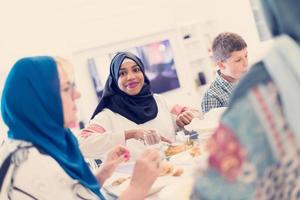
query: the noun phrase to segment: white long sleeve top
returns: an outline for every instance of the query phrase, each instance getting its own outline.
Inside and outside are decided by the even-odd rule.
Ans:
[[[125,131],[132,129],[148,129],[155,130],[159,134],[171,140],[175,140],[175,133],[178,128],[175,121],[177,116],[181,111],[184,107],[177,106],[169,107],[163,96],[154,93],[154,97],[158,107],[158,112],[157,117],[153,119],[142,124],[138,124],[128,119],[117,113],[112,112],[111,110],[106,108],[101,112],[96,115],[90,122],[88,126],[82,131],[78,138],[81,150],[83,154],[86,158],[100,158],[110,149],[115,146],[119,144],[126,145],[125,138]],[[141,143],[136,141],[127,141],[127,147],[129,142],[133,144],[131,145],[136,147],[134,149],[141,148]]]
[[[83,199],[98,200],[99,198],[92,192],[79,183],[79,181],[74,179],[69,176],[57,162],[57,161],[47,154],[41,152],[34,146],[31,143],[20,140],[8,140],[0,148],[0,164],[1,178],[0,183],[2,183],[0,190],[0,199],[3,200],[9,199],[14,200],[30,200],[39,199],[48,200],[59,199],[68,200]]]

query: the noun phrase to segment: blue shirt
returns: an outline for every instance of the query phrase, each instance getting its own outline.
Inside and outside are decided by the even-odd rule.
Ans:
[[[229,102],[229,99],[235,84],[231,83],[224,79],[221,75],[220,70],[219,71],[218,69],[216,78],[212,83],[209,88],[205,93],[203,97],[201,105],[202,111],[204,113],[209,111],[210,109],[222,107],[227,107]]]

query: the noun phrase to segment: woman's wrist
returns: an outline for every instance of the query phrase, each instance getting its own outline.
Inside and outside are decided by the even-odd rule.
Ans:
[[[126,130],[125,133],[125,140],[131,139],[136,137],[136,131],[134,130]]]
[[[111,176],[111,173],[110,173],[108,168],[110,168],[110,165],[106,165],[105,161],[103,164],[102,162],[102,166],[99,169],[98,173],[97,174],[97,179],[100,184],[103,185],[106,180]]]
[[[103,185],[105,181],[106,181],[108,177],[107,174],[106,175],[104,171],[106,170],[100,169],[96,177],[100,185]]]

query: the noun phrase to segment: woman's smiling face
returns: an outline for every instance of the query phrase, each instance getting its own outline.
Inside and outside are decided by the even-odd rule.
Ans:
[[[118,86],[120,89],[122,91],[129,95],[138,95],[141,90],[144,84],[144,77],[143,73],[140,68],[135,61],[134,61],[130,59],[126,58],[123,62],[121,66],[119,71]]]

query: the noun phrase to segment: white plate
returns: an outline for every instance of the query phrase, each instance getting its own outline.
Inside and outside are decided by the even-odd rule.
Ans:
[[[179,180],[185,179],[187,176],[191,176],[191,174],[195,166],[195,161],[192,160],[190,155],[188,154],[181,154],[176,156],[172,159],[171,158],[170,162],[176,171],[177,168],[183,168],[184,171],[182,175],[177,177],[173,176],[170,174],[163,176],[158,177],[157,179],[152,186],[149,192],[148,191],[148,196],[158,192],[163,188],[168,185],[172,185],[173,183],[180,182]],[[133,170],[135,162],[131,162],[127,163],[124,163],[119,166],[116,170],[116,171],[105,183],[103,187],[107,192],[109,194],[115,197],[119,197],[124,190],[128,187],[130,182],[130,178],[132,175]],[[112,183],[119,178],[128,178],[127,180],[121,184],[117,186],[112,186]],[[184,163],[183,165],[181,164]]]
[[[115,197],[119,197],[126,188],[128,188],[128,187],[130,183],[130,179],[128,179],[124,182],[121,184],[117,186],[112,186],[112,182],[118,179],[119,178],[126,178],[130,177],[126,174],[118,173],[114,173],[114,174],[110,179],[106,181],[103,187],[107,192],[109,194]],[[158,178],[152,186],[148,193],[148,197],[149,196],[158,192],[163,188],[168,185],[170,185],[180,179],[180,177],[176,177],[169,175],[165,175],[167,176],[162,176]]]

